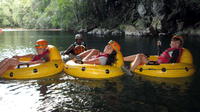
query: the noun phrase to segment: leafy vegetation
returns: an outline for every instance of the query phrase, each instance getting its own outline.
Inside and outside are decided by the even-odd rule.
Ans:
[[[126,1],[124,2],[119,2],[119,0],[0,0],[1,7],[0,8],[0,27],[11,27],[34,28],[59,28],[71,30],[76,30],[81,28],[90,29],[91,29],[98,26],[99,27],[106,27],[110,28],[115,27],[120,23],[126,21],[127,17],[131,17],[131,9],[127,10],[130,11],[124,15],[125,12],[127,8],[132,8],[130,7],[125,7],[130,3]]]
[[[1,0],[0,3],[1,4],[0,11],[0,23],[1,27],[13,27],[32,28],[64,28],[62,29],[69,27],[74,16],[73,11],[73,1],[71,0]]]

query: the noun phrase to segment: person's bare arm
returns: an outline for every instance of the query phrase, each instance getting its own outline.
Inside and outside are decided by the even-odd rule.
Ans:
[[[74,45],[72,43],[64,52],[64,54],[68,54],[74,49]]]
[[[32,58],[36,55],[32,54],[26,54],[28,55],[20,56],[14,56],[12,57],[18,59],[27,57],[29,58]]]

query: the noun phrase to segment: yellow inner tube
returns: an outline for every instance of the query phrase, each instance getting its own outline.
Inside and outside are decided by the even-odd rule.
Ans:
[[[193,75],[195,71],[195,68],[193,64],[193,60],[192,55],[189,50],[188,50],[184,48],[183,51],[181,58],[179,63],[170,63],[155,65],[148,65],[146,64],[142,65],[138,65],[135,70],[132,70],[132,72],[134,72],[138,74],[150,76],[159,77],[173,78],[182,77],[187,77]],[[158,57],[159,56],[150,56],[149,59],[151,61],[156,61]],[[132,62],[131,64],[133,64]]]
[[[23,66],[25,67],[21,68],[17,68],[12,70],[9,70],[6,72],[1,76],[2,78],[11,79],[32,79],[45,77],[53,75],[59,73],[63,70],[64,65],[61,59],[60,53],[59,52],[56,47],[55,47],[52,45],[48,45],[48,48],[50,52],[49,56],[51,61],[39,64],[30,65],[30,67]],[[30,61],[30,58],[23,58],[19,60],[22,61]]]
[[[124,73],[121,68],[124,65],[122,53],[118,50],[116,49],[117,54],[116,57],[117,61],[111,66],[109,65],[103,65],[87,64],[78,64],[76,63],[72,60],[68,61],[64,66],[65,66],[64,68],[64,72],[65,72],[70,75],[75,77],[91,79],[103,79],[117,77],[123,75]]]

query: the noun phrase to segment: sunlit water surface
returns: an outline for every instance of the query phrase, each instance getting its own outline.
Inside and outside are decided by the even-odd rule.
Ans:
[[[125,75],[121,77],[107,80],[91,80],[74,78],[64,73],[61,73],[54,76],[35,80],[10,80],[0,79],[0,112],[65,112],[70,111],[74,112],[78,111],[97,112],[164,112],[196,112],[200,111],[200,89],[199,70],[198,70],[200,63],[199,59],[200,55],[199,50],[200,47],[199,42],[199,36],[190,36],[186,39],[185,46],[186,48],[190,49],[193,54],[197,71],[194,76],[189,78],[169,79],[156,78],[140,76],[136,75],[130,76]],[[1,55],[0,60],[17,55],[22,55],[31,53],[35,53],[34,45],[35,41],[42,38],[48,40],[49,43],[56,46],[61,52],[74,41],[73,35],[65,32],[43,32],[27,31],[25,32],[4,32],[0,34],[0,49]],[[89,48],[96,48],[102,50],[108,41],[112,39],[118,41],[122,47],[122,51],[124,55],[129,55],[141,52],[148,54],[157,54],[157,49],[155,45],[157,39],[148,37],[106,37],[108,38],[99,37],[85,36],[85,40]],[[168,47],[169,39],[163,39],[163,48]],[[130,63],[126,63],[128,67]]]

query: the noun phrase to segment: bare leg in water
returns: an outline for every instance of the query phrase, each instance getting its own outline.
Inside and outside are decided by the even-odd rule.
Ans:
[[[19,61],[17,59],[13,58],[8,58],[4,59],[4,60],[0,62],[0,75],[1,75],[7,71],[7,70],[14,69],[19,63]]]

